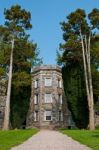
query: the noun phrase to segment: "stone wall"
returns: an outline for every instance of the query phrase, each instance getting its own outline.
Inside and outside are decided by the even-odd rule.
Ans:
[[[4,85],[0,84],[0,129],[2,129],[4,117],[5,104],[6,100],[6,87]]]

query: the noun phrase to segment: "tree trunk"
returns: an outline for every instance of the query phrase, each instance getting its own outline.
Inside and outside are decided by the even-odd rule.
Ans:
[[[87,40],[85,36],[85,46],[84,48],[84,43],[81,31],[80,32],[81,42],[82,46],[83,60],[84,67],[85,81],[86,89],[87,97],[89,112],[89,128],[90,130],[94,130],[95,129],[94,118],[94,108],[93,93],[92,80],[91,71],[90,56],[90,35],[89,38],[88,43],[87,45]]]
[[[90,55],[90,37],[89,35],[88,44],[88,72],[89,80],[89,84],[90,98],[90,106],[89,110],[90,108],[89,112],[90,111],[89,115],[90,115],[89,120],[90,124],[89,122],[90,126],[90,130],[94,130],[95,129],[95,125],[94,112],[94,104],[93,91],[92,81],[91,68]]]
[[[88,103],[88,106],[90,106],[90,96],[89,92],[88,79],[88,75],[86,62],[85,51],[83,39],[81,32],[80,30],[80,35],[81,39],[82,49],[83,58],[84,72],[85,80],[86,90]]]
[[[13,60],[13,55],[14,43],[14,39],[11,41],[12,45],[11,50],[10,61],[9,74],[8,86],[7,91],[7,95],[5,109],[4,119],[3,130],[9,130],[9,126],[10,114],[10,102],[11,90],[12,76]]]

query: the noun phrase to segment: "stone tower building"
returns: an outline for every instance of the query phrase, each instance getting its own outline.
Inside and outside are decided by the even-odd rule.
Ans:
[[[48,128],[65,127],[69,125],[69,121],[68,123],[69,117],[70,116],[68,113],[66,101],[64,94],[63,85],[62,79],[61,68],[57,66],[47,65],[41,65],[43,66],[39,66],[32,69],[32,93],[30,102],[30,106],[29,111],[27,117],[27,122],[26,120],[27,127],[33,127]]]

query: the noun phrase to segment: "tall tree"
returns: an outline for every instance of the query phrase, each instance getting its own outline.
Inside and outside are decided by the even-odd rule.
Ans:
[[[93,130],[95,128],[94,123],[94,109],[93,96],[92,79],[91,73],[91,69],[90,60],[91,62],[90,53],[90,41],[92,41],[92,37],[96,34],[92,32],[96,29],[99,29],[99,10],[97,9],[93,9],[91,13],[87,16],[84,10],[80,9],[77,9],[76,11],[67,16],[67,22],[62,22],[61,25],[63,32],[63,38],[65,41],[65,43],[64,44],[60,44],[60,48],[64,50],[62,61],[64,62],[65,60],[65,65],[75,62],[80,62],[83,60],[84,71],[85,77],[85,81],[87,97],[89,110],[89,126],[90,130]],[[84,59],[81,59],[81,53],[80,49],[82,49],[82,58]],[[89,25],[88,23],[88,17],[90,21]]]
[[[20,8],[22,7],[18,5],[14,5],[16,6],[13,6],[9,9],[5,9],[4,13],[5,17],[6,21],[5,19],[5,24],[3,28],[1,29],[3,30],[5,29],[6,36],[3,37],[6,39],[7,42],[10,38],[12,45],[10,53],[10,57],[9,72],[9,76],[8,85],[7,94],[6,105],[5,110],[4,123],[3,129],[6,130],[10,129],[9,128],[10,111],[10,103],[11,91],[12,77],[13,61],[13,56],[15,48],[16,48],[15,43],[15,42],[19,41],[19,44],[21,39],[24,41],[25,40],[27,44],[27,37],[29,37],[25,34],[25,30],[31,29],[32,27],[31,22],[30,24],[31,16],[30,12],[28,12],[24,9]],[[28,47],[30,46],[28,41]],[[7,34],[8,32],[8,36]],[[16,54],[16,51],[15,52]],[[14,57],[15,59],[15,56]],[[26,58],[27,60],[27,57]]]

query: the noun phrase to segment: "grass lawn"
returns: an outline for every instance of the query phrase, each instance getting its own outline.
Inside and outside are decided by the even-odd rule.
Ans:
[[[19,144],[26,140],[34,134],[36,134],[38,130],[36,129],[29,129],[27,130],[14,130],[4,131],[0,131],[0,150],[9,150],[10,148]]]
[[[61,132],[68,135],[69,136],[83,144],[86,145],[94,150],[99,150],[99,129],[95,130],[96,131],[82,130],[72,130],[60,129]]]

